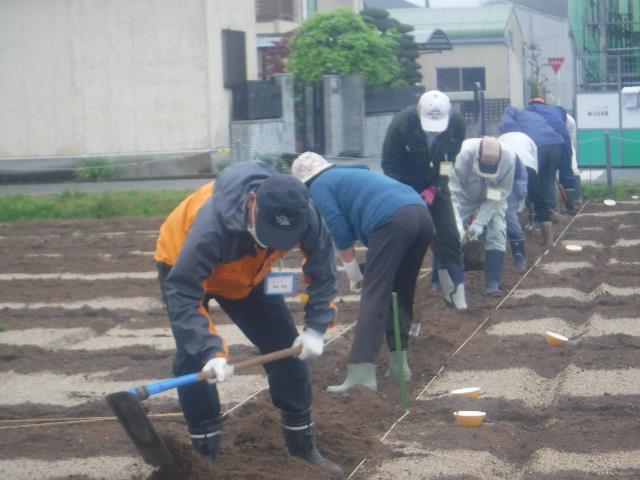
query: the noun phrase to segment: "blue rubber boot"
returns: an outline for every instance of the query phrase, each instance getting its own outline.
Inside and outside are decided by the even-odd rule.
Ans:
[[[511,240],[510,243],[513,260],[516,267],[519,271],[523,272],[527,270],[527,265],[525,251],[525,244],[524,240]]]
[[[501,277],[505,252],[496,250],[485,250],[485,264],[484,268],[485,286],[486,294],[492,296],[502,296],[504,293],[501,288]]]

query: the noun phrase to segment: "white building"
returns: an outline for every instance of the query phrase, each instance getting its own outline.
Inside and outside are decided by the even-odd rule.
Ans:
[[[0,159],[23,159],[27,164],[30,158],[65,157],[206,151],[230,144],[231,90],[224,85],[224,77],[239,68],[248,80],[257,79],[255,0],[137,0],[130,2],[113,0],[0,0],[0,91],[3,97],[0,112]],[[224,63],[224,38],[245,43],[235,50],[237,56]]]

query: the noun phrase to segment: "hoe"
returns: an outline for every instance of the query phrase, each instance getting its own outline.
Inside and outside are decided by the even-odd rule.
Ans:
[[[152,425],[141,402],[151,396],[164,391],[198,382],[215,378],[215,373],[211,371],[205,371],[163,380],[106,395],[107,402],[146,463],[155,466],[170,465],[174,463],[174,459],[162,439]],[[292,356],[296,356],[301,352],[301,347],[297,346],[246,359],[233,364],[235,370],[244,369],[275,361]]]

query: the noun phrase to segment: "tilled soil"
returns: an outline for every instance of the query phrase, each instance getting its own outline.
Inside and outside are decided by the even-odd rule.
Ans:
[[[544,255],[534,232],[526,231],[529,263],[540,256],[540,261],[505,300],[485,296],[481,272],[466,272],[469,311],[449,311],[430,287],[431,256],[426,257],[416,293],[415,315],[422,320],[422,330],[410,345],[409,359],[414,375],[408,385],[410,411],[403,417],[398,383],[383,376],[388,364],[384,347],[378,370],[379,392],[358,388],[344,395],[330,395],[324,388],[343,381],[351,337],[351,329],[329,342],[322,357],[310,365],[314,392],[314,412],[320,449],[355,478],[523,479],[530,480],[624,478],[640,478],[638,418],[640,341],[634,327],[640,286],[635,272],[640,261],[639,234],[640,204],[619,202],[615,208],[589,203],[576,218],[564,216],[554,228],[558,234],[571,222],[562,239]],[[161,217],[95,221],[32,222],[0,224],[0,251],[4,260],[0,272],[0,323],[6,331],[0,333],[0,478],[145,478],[154,480],[216,478],[326,478],[316,469],[287,455],[279,425],[279,414],[271,404],[260,368],[238,373],[219,389],[228,414],[219,463],[208,465],[192,452],[173,391],[145,401],[156,429],[164,436],[176,460],[175,468],[154,471],[144,466],[103,400],[104,393],[170,376],[173,352],[167,319],[159,303],[151,256]],[[357,303],[350,302],[346,277],[341,273],[338,327],[347,327],[357,319]],[[480,428],[457,428],[451,413],[456,409],[485,410],[488,418]],[[453,398],[448,391],[462,386],[481,386],[483,395],[475,400]],[[235,360],[257,353],[255,348],[235,335],[230,350]],[[549,328],[570,338],[565,349],[545,345],[542,335]],[[508,292],[523,276],[513,268],[508,252],[503,283]],[[582,256],[570,257],[563,249],[563,241],[585,244]],[[220,309],[212,310],[218,324],[232,335],[234,327]],[[300,267],[300,255],[291,252],[283,261],[284,268]],[[302,306],[293,298],[290,305],[298,324],[302,322]]]

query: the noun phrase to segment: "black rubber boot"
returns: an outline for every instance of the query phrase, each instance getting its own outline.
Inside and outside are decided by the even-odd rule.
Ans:
[[[341,467],[322,456],[317,447],[316,437],[310,411],[302,413],[289,412],[282,410],[282,429],[288,450],[291,455],[302,459],[330,473],[332,477],[337,479],[344,477],[344,473]]]
[[[195,450],[207,460],[211,462],[215,462],[218,456],[220,442],[222,434],[222,420],[221,417],[206,421],[197,426],[189,427],[189,431],[191,438],[191,443]]]

